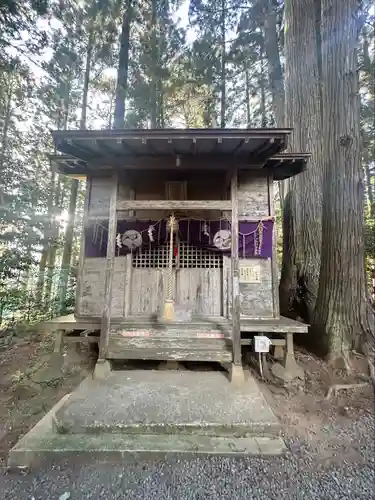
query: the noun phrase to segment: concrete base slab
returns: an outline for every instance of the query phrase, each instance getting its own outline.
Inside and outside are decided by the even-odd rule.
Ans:
[[[103,432],[124,433],[195,433],[214,435],[273,435],[280,433],[280,425],[253,378],[249,377],[242,385],[236,386],[230,383],[223,372],[160,371],[156,370],[141,371],[131,370],[112,373],[106,380],[86,380],[74,394],[67,404],[56,413],[57,430],[62,433],[71,433],[78,434]]]
[[[280,426],[253,378],[248,378],[242,386],[234,387],[222,372],[211,372],[135,371],[131,370],[126,372],[112,372],[108,378],[98,380],[88,377],[72,394],[65,397],[10,451],[8,467],[32,467],[43,461],[82,455],[89,459],[112,460],[154,459],[174,456],[191,457],[198,455],[226,455],[230,456],[281,455],[285,450],[285,444],[279,436]]]

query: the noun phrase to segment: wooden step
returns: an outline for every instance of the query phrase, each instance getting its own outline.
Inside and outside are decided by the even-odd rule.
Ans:
[[[197,337],[192,331],[190,336],[170,336],[151,334],[147,336],[112,334],[109,337],[107,355],[108,359],[125,359],[155,360],[166,361],[170,360],[185,361],[213,361],[227,363],[232,362],[232,344],[229,338],[201,337]]]
[[[202,320],[198,321],[180,322],[167,322],[147,320],[147,318],[130,318],[120,323],[111,322],[110,334],[120,335],[126,337],[131,336],[148,337],[152,336],[163,337],[175,337],[180,338],[184,337],[191,338],[231,338],[231,329],[227,321],[220,322],[220,317],[218,320],[206,321]]]

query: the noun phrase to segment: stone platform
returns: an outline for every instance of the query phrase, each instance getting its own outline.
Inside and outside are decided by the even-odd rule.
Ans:
[[[86,379],[75,392],[64,399],[11,450],[9,457],[9,466],[31,466],[37,459],[74,454],[89,454],[96,457],[116,459],[163,457],[173,454],[180,456],[204,454],[245,456],[267,454],[281,454],[286,448],[279,435],[280,425],[252,377],[248,377],[244,385],[234,388],[223,372],[213,372],[130,370],[111,373],[106,380]]]

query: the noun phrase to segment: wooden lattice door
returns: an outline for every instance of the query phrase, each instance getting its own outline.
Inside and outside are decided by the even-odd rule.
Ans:
[[[184,242],[180,242],[176,253],[173,258],[172,289],[175,302],[192,310],[193,314],[205,316],[223,316],[223,258],[221,253],[195,247]],[[157,247],[144,249],[133,254],[132,259],[131,300],[130,313],[134,315],[148,315],[162,312],[166,297],[169,275],[168,265],[169,261],[169,245],[165,244]]]

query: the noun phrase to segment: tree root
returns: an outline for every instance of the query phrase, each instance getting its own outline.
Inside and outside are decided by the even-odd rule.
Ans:
[[[342,370],[349,376],[352,375],[353,371],[352,363],[348,354],[342,351],[341,355],[338,355],[334,357],[329,358],[328,361],[329,366],[330,366],[335,369]]]
[[[375,391],[375,369],[372,361],[368,358],[367,359],[370,374],[370,378],[374,389]]]
[[[365,383],[342,384],[335,384],[331,386],[328,390],[325,400],[329,400],[330,399],[332,395],[336,396],[338,391],[341,390],[356,389],[361,388],[368,387],[368,382],[363,382]]]

